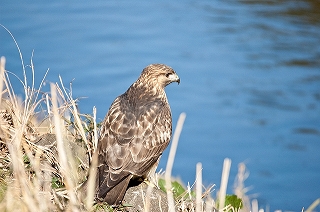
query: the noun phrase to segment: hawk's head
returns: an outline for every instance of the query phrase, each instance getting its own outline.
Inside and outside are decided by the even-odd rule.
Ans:
[[[143,70],[138,80],[142,81],[147,84],[148,84],[153,87],[159,87],[163,88],[169,84],[173,82],[177,82],[178,84],[180,83],[180,79],[179,77],[172,68],[166,65],[162,64],[152,64],[143,69]]]

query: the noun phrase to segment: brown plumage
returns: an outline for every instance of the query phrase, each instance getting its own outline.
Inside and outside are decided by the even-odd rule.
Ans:
[[[160,157],[164,150],[169,144],[172,132],[172,125],[171,112],[164,88],[172,82],[176,82],[180,83],[180,79],[171,67],[161,64],[152,64],[145,68],[136,82],[132,84],[126,92],[115,99],[110,108],[103,122],[101,130],[101,136],[98,142],[98,169],[97,174],[96,201],[101,202],[106,202],[111,205],[118,205],[122,201],[130,181],[136,178],[145,178],[154,172],[158,164]]]

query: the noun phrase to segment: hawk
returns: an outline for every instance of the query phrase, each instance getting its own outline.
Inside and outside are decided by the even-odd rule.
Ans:
[[[140,179],[144,179],[154,173],[159,162],[160,157],[170,141],[172,133],[172,121],[170,108],[165,91],[165,87],[172,82],[180,83],[180,79],[172,68],[163,64],[152,64],[144,68],[138,79],[130,86],[126,92],[116,98],[110,107],[108,112],[102,124],[100,136],[98,143],[98,162],[95,200],[98,202],[106,202],[110,205],[119,205],[122,201],[131,180]]]

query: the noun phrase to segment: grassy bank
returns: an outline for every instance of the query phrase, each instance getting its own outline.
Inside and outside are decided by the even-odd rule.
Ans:
[[[1,168],[0,179],[0,211],[60,211],[90,211],[94,209],[93,203],[93,196],[94,180],[90,181],[86,194],[81,194],[78,188],[90,171],[93,180],[94,178],[94,169],[89,170],[89,164],[95,163],[94,154],[97,143],[99,125],[95,121],[95,108],[91,115],[79,114],[77,100],[72,97],[72,88],[66,88],[61,77],[59,83],[51,83],[49,92],[41,91],[45,81],[46,74],[37,88],[35,84],[35,72],[32,57],[29,64],[25,66],[21,56],[23,68],[23,79],[18,78],[15,74],[5,70],[5,58],[1,57],[0,86],[1,93],[0,104],[1,119],[0,138],[0,164]],[[201,176],[201,167],[198,167],[197,173],[196,190],[189,187],[184,189],[181,183],[174,184],[173,189],[167,186],[161,187],[166,191],[175,191],[168,192],[169,204],[176,205],[176,200],[185,200],[188,205],[195,203],[193,207],[203,210],[205,199],[208,207],[217,207],[211,196],[212,188],[202,191]],[[165,177],[159,174],[154,182],[158,185],[158,178],[166,178],[168,186],[171,181],[171,170],[174,160],[175,150],[171,150]],[[19,79],[24,90],[23,98],[16,95],[15,89],[9,80],[13,77]],[[172,146],[176,146],[178,141],[177,131],[181,132],[183,121],[178,125],[179,129],[175,132]],[[31,73],[31,80],[27,78],[27,73]]]
[[[1,57],[0,86],[1,91],[0,106],[1,118],[0,139],[0,163],[1,167],[0,180],[0,211],[7,211],[91,211],[95,208],[93,200],[94,176],[94,169],[89,170],[89,164],[95,163],[94,154],[97,145],[99,126],[95,119],[95,107],[91,115],[79,114],[77,100],[72,97],[72,88],[65,88],[61,77],[59,83],[50,83],[50,92],[42,92],[46,74],[38,87],[35,86],[35,73],[32,58],[29,65],[23,65],[23,79],[19,79],[15,74],[5,70],[5,58]],[[197,211],[209,211],[218,206],[212,197],[215,188],[214,186],[204,189],[201,183],[201,163],[197,168],[197,180],[194,186],[183,187],[181,183],[175,182],[172,187],[168,186],[171,182],[171,171],[174,160],[175,150],[171,149],[170,155],[165,175],[156,174],[155,184],[161,179],[163,191],[168,191],[168,203],[174,205],[179,203],[183,210],[182,202]],[[19,97],[10,81],[12,77],[18,78],[24,90],[24,97]],[[238,180],[237,195],[243,199],[243,203],[247,202],[244,190],[243,183],[245,173],[242,173],[242,180]],[[86,178],[91,171],[92,178],[85,194],[80,193],[78,187]],[[180,121],[174,135],[172,147],[177,145],[179,135],[184,121]],[[31,73],[31,80],[27,78],[27,72]],[[227,212],[231,207],[222,208]],[[225,191],[220,198],[225,199]]]

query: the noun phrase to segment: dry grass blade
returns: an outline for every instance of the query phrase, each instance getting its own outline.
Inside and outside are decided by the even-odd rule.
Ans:
[[[96,109],[94,106],[93,110],[93,114],[94,130],[93,137],[94,135],[93,142],[93,148],[94,146],[92,157],[92,161],[89,170],[89,177],[87,183],[87,196],[85,204],[87,209],[93,208],[92,207],[94,203],[94,198],[96,183],[96,175],[98,160],[98,152],[95,150],[97,150],[98,136],[96,120]]]
[[[202,200],[201,202],[202,198],[202,165],[201,163],[197,163],[196,168],[196,176],[197,174],[196,181],[196,212],[200,212],[204,211],[202,209]]]
[[[94,132],[94,136],[93,143],[94,151],[97,150],[98,142],[98,134],[97,129],[96,116],[97,112],[96,107],[93,107],[93,116]]]
[[[0,60],[0,93],[1,91],[0,96],[0,104],[1,106],[2,96],[3,86],[4,80],[5,64],[6,62],[5,57],[1,57]]]
[[[4,25],[0,24],[1,27],[4,28],[11,37],[14,42],[19,53],[21,63],[23,72],[24,74],[24,80],[25,84],[24,82],[25,85],[27,80],[26,78],[26,74],[24,62],[22,54],[19,46],[15,38],[12,33],[11,33],[9,29],[7,29]]]
[[[223,166],[222,176],[221,180],[221,184],[219,192],[219,210],[222,210],[223,208],[224,207],[226,194],[228,181],[229,175],[231,164],[231,160],[228,158],[227,157],[224,161]]]
[[[98,155],[97,151],[94,151],[91,165],[89,169],[89,177],[87,183],[87,196],[85,204],[87,209],[93,208],[92,207],[94,203],[94,195],[95,193],[97,168],[96,169],[98,162]]]
[[[252,205],[251,209],[253,209],[250,211],[255,212],[259,212],[258,202],[257,199],[253,199],[252,201]]]
[[[185,113],[181,113],[178,120],[177,124],[172,141],[172,142],[167,163],[165,175],[166,187],[168,199],[169,208],[169,212],[175,211],[175,207],[174,200],[171,189],[172,185],[171,184],[171,174],[175,156],[176,151],[180,134],[182,130],[183,124],[186,117],[186,115]]]
[[[246,194],[250,188],[246,188],[244,184],[244,182],[248,177],[249,175],[247,171],[246,170],[246,166],[244,163],[240,163],[238,166],[238,173],[235,180],[234,185],[234,194],[238,196],[237,197],[241,199],[243,204],[243,208],[240,210],[243,212],[247,212],[251,210],[250,200],[248,196]]]
[[[153,188],[151,184],[148,184],[148,185],[145,196],[146,196],[145,200],[143,206],[144,204],[144,212],[149,212],[150,210],[150,204],[151,200],[150,199],[151,193]],[[142,196],[144,195],[142,191]]]
[[[315,208],[319,205],[320,205],[320,198],[316,199],[307,209],[306,212],[310,212],[314,211]]]

